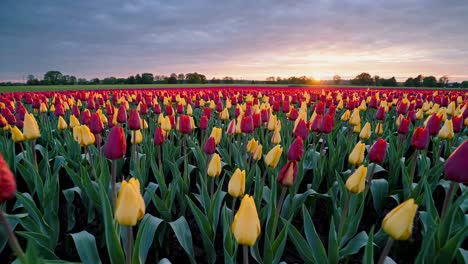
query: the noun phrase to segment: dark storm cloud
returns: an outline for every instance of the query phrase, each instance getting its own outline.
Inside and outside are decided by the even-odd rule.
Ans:
[[[177,72],[202,71],[210,76],[228,75],[263,78],[269,75],[312,74],[330,75],[334,73],[349,75],[365,70],[384,75],[411,75],[418,72],[438,74],[468,75],[468,37],[466,33],[468,2],[463,0],[441,1],[264,1],[218,1],[214,0],[196,1],[68,1],[35,1],[5,0],[0,3],[0,79],[21,79],[24,74],[32,73],[41,76],[48,69],[58,69],[65,73],[84,77],[124,76],[145,71],[167,74]]]

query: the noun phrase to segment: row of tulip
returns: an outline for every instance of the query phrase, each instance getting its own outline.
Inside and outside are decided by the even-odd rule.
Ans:
[[[0,167],[0,234],[0,256],[15,256],[23,263],[36,263],[40,259],[57,262],[80,260],[85,263],[143,263],[151,261],[227,262],[254,260],[259,263],[277,263],[281,261],[320,263],[347,261],[374,263],[392,259],[419,263],[468,260],[468,253],[460,246],[467,234],[466,213],[468,140],[468,92],[458,91],[338,89],[269,89],[252,87],[221,89],[80,91],[36,93],[6,93],[0,95],[0,127],[2,131]],[[421,248],[408,255],[402,246]],[[178,247],[186,254],[170,253]],[[391,250],[394,240],[401,241]],[[69,259],[70,252],[79,259]],[[11,251],[5,246],[9,242]]]

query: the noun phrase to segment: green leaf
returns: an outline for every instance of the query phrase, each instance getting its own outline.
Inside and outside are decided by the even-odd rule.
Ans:
[[[86,231],[82,231],[74,234],[70,234],[74,242],[81,261],[85,264],[92,264],[96,263],[97,264],[101,262],[96,245],[95,237]]]
[[[362,260],[363,264],[373,264],[374,262],[374,245],[373,241],[374,235],[374,227],[373,225],[370,231],[365,249],[364,255]]]
[[[384,206],[385,198],[387,197],[389,188],[388,183],[386,179],[374,179],[373,181],[372,179],[371,190],[374,207],[376,209],[377,213],[381,212]]]
[[[458,248],[460,248],[461,243],[463,242],[466,237],[468,233],[468,226],[466,226],[463,228],[451,238],[447,241],[444,244],[437,259],[436,263],[443,263],[441,262],[449,263],[454,257]]]
[[[366,245],[368,240],[368,236],[365,231],[362,231],[349,241],[345,247],[340,251],[340,257],[342,258],[346,256],[356,254],[360,249]]]
[[[327,263],[328,261],[327,255],[324,246],[317,233],[311,218],[306,208],[303,205],[303,211],[302,209],[304,221],[304,230],[306,237],[309,246],[312,250],[313,257],[316,263]],[[335,250],[338,251],[338,249]]]
[[[40,249],[41,255],[43,257],[50,259],[58,259],[54,252],[55,249],[48,248],[49,241],[49,237],[41,233],[33,232],[19,231],[15,232],[20,236],[26,238],[29,242],[33,242],[36,247]]]
[[[134,243],[132,261],[134,263],[146,263],[147,254],[153,242],[155,234],[158,228],[163,221],[162,219],[153,216],[149,214],[146,214],[139,225],[137,236]]]
[[[103,219],[105,230],[105,237],[108,253],[112,264],[117,264],[121,263],[123,264],[124,260],[124,254],[120,242],[119,237],[115,229],[112,210],[110,203],[105,190],[106,190],[102,184],[100,184],[100,190],[99,192],[101,203]]]
[[[339,257],[339,246],[334,221],[332,216],[329,232],[328,239],[328,259],[331,264],[338,263]]]
[[[190,228],[184,216],[181,216],[180,218],[173,222],[169,223],[175,234],[179,242],[189,257],[191,263],[196,263],[195,258],[193,247],[192,237],[191,233]]]

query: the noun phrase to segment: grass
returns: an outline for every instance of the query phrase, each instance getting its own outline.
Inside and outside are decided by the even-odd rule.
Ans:
[[[188,88],[221,87],[287,87],[290,85],[282,84],[140,84],[130,85],[126,84],[120,85],[104,85],[100,84],[98,85],[66,85],[44,86],[0,86],[0,93],[5,92],[17,92],[50,91],[86,90],[118,89],[152,88]],[[420,89],[439,90],[442,88],[409,87],[394,87],[372,86],[362,86],[340,85],[321,85],[297,86],[290,86],[293,87],[318,87],[353,88],[367,88],[390,89]],[[460,89],[447,88],[443,88],[445,90],[458,90]]]

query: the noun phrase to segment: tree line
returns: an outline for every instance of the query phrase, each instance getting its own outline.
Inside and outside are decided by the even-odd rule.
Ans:
[[[193,73],[173,73],[168,76],[164,75],[155,75],[151,73],[144,73],[128,76],[127,78],[107,77],[102,79],[94,78],[89,80],[85,78],[78,78],[73,75],[65,75],[56,70],[46,71],[42,79],[37,78],[33,75],[28,75],[26,85],[87,85],[104,84],[109,85],[132,84],[203,84],[207,83],[220,84],[275,84],[298,85],[328,85],[332,84],[339,85],[379,86],[394,87],[402,86],[405,87],[439,87],[468,88],[468,81],[449,83],[449,79],[447,75],[442,76],[438,79],[434,76],[426,76],[420,75],[408,78],[405,82],[400,83],[393,77],[386,79],[376,75],[372,76],[366,72],[361,73],[349,80],[344,80],[338,75],[333,76],[332,80],[317,80],[313,78],[305,76],[298,77],[294,76],[286,78],[276,77],[271,76],[262,81],[235,79],[232,77],[217,78],[207,79],[206,75],[195,72]],[[16,85],[12,83],[0,83],[0,85]]]

